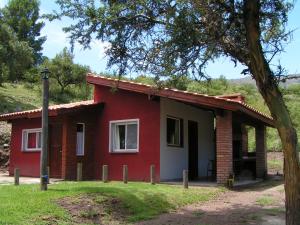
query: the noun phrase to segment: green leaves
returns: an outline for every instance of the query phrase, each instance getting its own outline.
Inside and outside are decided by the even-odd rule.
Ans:
[[[168,76],[179,75],[177,76],[187,75],[194,78],[206,78],[205,69],[208,62],[222,55],[227,56],[245,65],[249,63],[248,47],[244,22],[245,12],[243,1],[191,1],[187,0],[169,1],[146,1],[142,0],[134,1],[97,1],[91,0],[87,1],[81,0],[57,0],[61,10],[55,13],[53,18],[68,17],[76,21],[64,30],[70,34],[72,44],[78,42],[88,48],[93,37],[111,43],[111,48],[106,52],[109,58],[108,67],[116,65],[119,69],[119,74],[124,74],[130,72],[150,73],[162,78]],[[285,24],[287,20],[287,14],[291,8],[291,1],[269,0],[263,0],[260,6],[260,23],[261,39],[267,60],[271,60],[278,52],[282,51],[282,42],[287,41],[289,33],[285,31]]]
[[[28,43],[23,41],[19,41],[16,35],[10,27],[5,24],[0,24],[0,65],[1,63],[0,70],[0,84],[5,80],[14,81],[18,79],[22,79],[24,75],[26,70],[32,65],[33,61],[33,52],[32,48],[28,44]]]
[[[34,63],[38,64],[42,62],[42,56],[41,49],[42,51],[42,46],[46,39],[46,37],[41,37],[40,32],[45,23],[40,21],[39,10],[39,0],[10,0],[4,8],[0,10],[1,17],[0,18],[0,22],[10,27],[15,33],[19,41],[23,41],[28,43],[28,45],[32,48],[34,55]]]
[[[44,25],[44,23],[39,21],[39,1],[35,0],[10,0],[5,7],[0,9],[0,84],[4,81],[14,81],[21,80],[28,77],[28,73],[33,70],[33,66],[42,62],[43,58],[41,51],[42,49],[42,44],[45,42],[46,38],[40,36],[40,31]]]
[[[68,48],[64,48],[63,50],[52,59],[50,60],[46,60],[42,66],[48,68],[51,73],[50,76],[51,82],[51,86],[54,87],[59,86],[60,88],[60,94],[63,94],[70,85],[79,85],[84,84],[86,74],[90,71],[89,67],[80,65],[73,62],[73,55],[66,49]]]

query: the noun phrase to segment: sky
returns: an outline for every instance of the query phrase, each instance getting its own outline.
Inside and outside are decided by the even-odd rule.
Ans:
[[[290,74],[300,73],[300,2],[296,0],[295,6],[289,17],[288,29],[294,30],[292,41],[285,47],[285,52],[278,56],[274,62],[275,64],[279,59],[281,64],[287,71]],[[60,21],[52,21],[54,22],[45,21],[45,25],[40,34],[47,37],[47,39],[43,46],[43,54],[51,59],[65,47],[70,47],[69,43],[68,34],[64,33],[62,29],[65,26],[69,25],[72,21],[68,19],[63,19]],[[107,59],[105,56],[105,49],[109,46],[108,43],[102,42],[98,40],[94,40],[91,44],[91,49],[84,49],[78,44],[75,45],[74,52],[74,62],[90,66],[93,72],[99,73],[107,71],[111,71],[106,67]],[[235,66],[228,58],[221,58],[209,63],[206,70],[207,74],[214,78],[224,75],[229,79],[232,79],[244,77],[241,73],[243,69],[242,65]],[[50,13],[58,7],[52,0],[41,0],[40,12],[41,14]],[[0,8],[6,5],[9,0],[0,0]]]

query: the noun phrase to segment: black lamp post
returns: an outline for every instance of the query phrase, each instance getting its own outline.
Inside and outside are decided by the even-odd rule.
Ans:
[[[44,68],[41,72],[41,74],[43,82],[43,89],[42,94],[43,98],[42,115],[42,147],[40,159],[40,178],[41,190],[43,191],[47,190],[48,178],[49,180],[47,167],[48,157],[48,115],[49,95],[49,80],[48,80],[50,72],[47,68]]]

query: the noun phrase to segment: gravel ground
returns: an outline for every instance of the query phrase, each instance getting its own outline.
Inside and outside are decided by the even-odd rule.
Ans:
[[[284,225],[284,194],[282,182],[276,181],[269,181],[254,186],[248,189],[227,191],[216,199],[205,203],[190,205],[173,212],[166,214],[164,214],[155,219],[138,223],[140,225],[168,225],[184,225],[188,224],[195,225],[243,225],[247,224],[268,225]]]

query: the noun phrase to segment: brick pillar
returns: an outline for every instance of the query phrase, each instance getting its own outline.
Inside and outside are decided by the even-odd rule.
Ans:
[[[233,158],[232,153],[232,112],[230,111],[223,111],[225,112],[221,115],[217,115],[216,120],[216,165],[216,169],[217,183],[220,184],[226,184],[227,180],[229,176],[232,172],[233,171],[232,158]]]
[[[241,125],[242,137],[242,150],[243,156],[247,156],[248,152],[248,131],[245,125],[243,124]]]
[[[256,146],[256,177],[259,178],[264,178],[267,174],[267,164],[266,155],[267,157],[266,150],[266,127],[262,125],[255,128]]]

